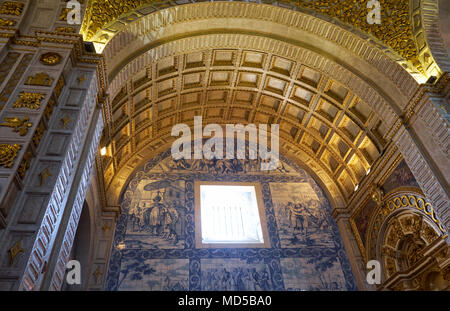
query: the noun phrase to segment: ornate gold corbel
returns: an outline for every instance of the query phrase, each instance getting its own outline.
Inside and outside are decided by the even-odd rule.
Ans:
[[[370,186],[369,191],[371,198],[377,205],[377,206],[381,206],[383,202],[384,191],[379,187],[376,185],[374,184]]]

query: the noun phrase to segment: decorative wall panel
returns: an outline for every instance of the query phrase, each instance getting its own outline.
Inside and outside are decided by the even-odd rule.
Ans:
[[[283,158],[277,170],[260,172],[257,160],[173,160],[168,151],[157,156],[134,174],[125,190],[121,202],[122,212],[117,223],[105,289],[110,290],[355,290],[356,286],[337,226],[331,215],[331,208],[321,189],[307,173],[289,160]],[[194,184],[195,180],[208,181],[255,182],[261,185],[271,248],[195,248],[194,199]]]

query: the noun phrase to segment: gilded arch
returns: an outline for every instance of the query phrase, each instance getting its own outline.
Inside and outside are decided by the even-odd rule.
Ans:
[[[446,242],[448,235],[447,231],[435,214],[433,207],[418,189],[405,187],[397,189],[384,196],[371,219],[367,241],[368,248],[365,252],[366,258],[377,259],[382,265],[382,284],[378,289],[408,290],[442,290],[448,287],[448,246]]]

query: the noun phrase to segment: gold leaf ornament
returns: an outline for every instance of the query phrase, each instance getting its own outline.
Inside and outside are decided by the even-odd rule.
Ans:
[[[30,122],[28,117],[24,117],[21,121],[18,117],[6,117],[4,118],[6,122],[0,124],[0,126],[13,128],[13,132],[17,132],[21,135],[19,136],[24,136],[28,133],[28,129],[32,127],[32,123]]]
[[[17,157],[17,154],[21,147],[19,144],[0,144],[0,166],[2,166],[6,168],[10,168],[13,166],[15,158]]]
[[[40,60],[40,62],[44,64],[45,65],[53,66],[58,64],[61,62],[62,58],[63,57],[59,54],[54,52],[49,52],[41,55]]]
[[[21,91],[18,98],[14,104],[13,103],[13,108],[25,108],[37,110],[40,108],[41,104],[41,100],[45,98],[45,94],[38,93],[22,92]]]

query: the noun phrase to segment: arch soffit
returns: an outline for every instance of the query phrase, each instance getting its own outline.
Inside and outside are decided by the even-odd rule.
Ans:
[[[429,8],[424,6],[420,1],[431,2],[437,0],[389,1],[381,1],[381,13],[382,23],[370,25],[366,20],[369,9],[365,7],[367,0],[357,3],[352,0],[344,0],[331,3],[315,0],[302,0],[298,1],[265,1],[264,6],[269,7],[265,16],[271,16],[273,8],[284,9],[294,12],[302,12],[336,24],[384,47],[392,57],[400,62],[413,73],[421,73],[425,81],[432,73],[440,77],[441,71],[429,52],[429,46],[433,40],[428,38],[424,41],[424,37],[420,34],[422,26],[418,21],[421,15],[430,15]],[[179,8],[187,5],[169,1],[155,2],[148,0],[124,4],[122,0],[112,0],[105,4],[96,0],[89,0],[85,17],[83,23],[82,32],[85,39],[93,42],[101,48],[116,34],[129,24],[147,15],[171,7]],[[241,1],[231,1],[236,4],[247,5],[250,3]],[[193,4],[200,4],[193,0]],[[388,12],[397,12],[397,14],[392,14]],[[210,1],[215,3],[221,1]]]
[[[288,50],[290,46],[302,47],[328,58],[367,81],[390,101],[398,112],[407,105],[409,99],[417,89],[418,84],[411,75],[411,70],[406,62],[400,62],[402,66],[397,63],[400,59],[394,52],[372,41],[366,36],[356,34],[338,25],[307,14],[269,5],[231,2],[210,2],[178,6],[158,11],[143,17],[125,27],[109,41],[103,53],[108,63],[110,81],[114,82],[129,64],[140,55],[150,53],[163,43],[208,33],[238,33],[253,37],[273,39],[283,43],[283,48]],[[415,75],[422,83],[425,78]],[[115,91],[113,86],[111,93]]]
[[[274,39],[264,35],[253,36],[249,34],[237,33],[232,34],[214,33],[204,35],[194,32],[182,38],[178,36],[187,25],[200,29],[208,24],[203,23],[208,17],[206,13],[216,11],[208,9],[201,20],[192,22],[186,16],[197,11],[185,9],[184,14],[171,15],[162,11],[152,14],[159,17],[146,16],[132,24],[111,40],[104,52],[106,58],[123,67],[115,74],[110,86],[111,99],[129,79],[142,69],[169,55],[175,55],[182,52],[197,51],[207,47],[211,48],[232,47],[254,49],[267,52],[276,53],[306,64],[322,71],[337,79],[363,99],[368,102],[380,117],[391,126],[387,137],[392,137],[400,124],[397,115],[400,109],[391,103],[406,105],[406,99],[417,89],[417,84],[405,70],[386,56],[383,52],[354,34],[344,30],[332,24],[302,13],[271,7],[270,9],[285,10],[279,14],[267,14],[265,24],[268,20],[275,25],[268,29],[276,29],[280,35]],[[295,23],[301,26],[299,31],[306,34],[308,30],[313,33],[315,37],[306,37],[313,42],[321,35],[322,45],[331,49],[341,48],[340,53],[350,50],[359,52],[351,56],[370,70],[372,76],[375,72],[382,78],[370,86],[364,81],[366,77],[360,78],[361,73],[356,74],[336,63],[337,58],[328,53],[329,60],[316,52],[300,47],[301,42],[283,42],[279,40],[281,35],[295,37],[292,31]],[[124,51],[129,51],[129,45],[141,45],[146,42],[151,45],[152,39],[156,32],[164,38],[155,47],[147,46],[145,51],[124,58]],[[246,13],[250,14],[253,10],[244,10],[239,27],[246,28],[250,32],[257,27],[245,23],[252,16],[246,17]],[[392,96],[380,96],[379,91],[386,86],[394,91],[397,100],[393,100]],[[121,181],[129,171],[122,166],[115,175]],[[212,16],[223,30],[223,19]],[[183,7],[166,9],[179,12]],[[130,159],[127,163],[136,163],[137,155],[134,159]],[[330,184],[328,180],[322,176],[321,180],[326,184]],[[243,3],[229,3],[237,8]],[[279,20],[290,21],[289,25],[280,23]],[[234,20],[226,24],[237,25]],[[224,3],[214,3],[214,5],[228,5]],[[337,193],[334,188],[330,193]],[[261,10],[257,11],[263,14],[265,10]],[[296,13],[298,16],[288,16]],[[120,62],[121,58],[128,60]],[[256,17],[252,22],[258,21]],[[318,175],[323,175],[319,170]],[[384,71],[380,72],[381,67]]]
[[[346,207],[346,203],[345,198],[339,187],[328,175],[324,170],[320,168],[320,164],[316,163],[309,155],[301,150],[296,150],[293,154],[289,148],[284,148],[284,139],[280,136],[280,148],[279,152],[281,161],[285,160],[290,161],[300,168],[304,170],[319,186],[323,190],[325,195],[330,203],[332,209],[341,209]],[[174,139],[169,134],[167,138],[159,140],[152,150],[149,148],[142,150],[133,159],[132,163],[127,163],[121,172],[121,175],[117,178],[116,185],[111,185],[107,193],[108,202],[113,206],[119,206],[122,196],[128,188],[130,182],[137,172],[144,168],[148,164],[149,159],[153,159],[157,156],[169,150]],[[194,140],[191,139],[192,145]]]
[[[192,37],[162,45],[138,57],[125,67],[116,79],[124,79],[121,85],[115,79],[111,84],[112,88],[119,86],[123,87],[128,81],[144,68],[169,56],[182,55],[186,53],[202,51],[205,47],[214,48],[238,48],[243,49],[247,47],[252,50],[257,50],[264,53],[273,53],[319,70],[331,76],[371,105],[371,108],[376,111],[379,117],[387,126],[388,130],[382,135],[386,141],[390,140],[400,124],[397,116],[387,105],[385,100],[362,80],[347,70],[318,54],[291,46],[287,46],[280,42],[272,39],[234,34],[223,35],[219,34],[214,34],[203,37]],[[314,154],[299,150],[292,141],[285,141],[286,148],[302,154],[302,159],[307,159],[307,165],[312,166],[325,185],[335,184],[329,192],[337,195],[335,183],[320,163],[314,159]],[[142,159],[141,154],[146,153],[145,149],[152,150],[151,144],[144,144],[144,147],[133,149],[132,156],[126,160],[126,164],[116,168],[113,179],[124,181],[129,173],[129,166],[135,167],[137,159]],[[165,140],[161,132],[158,137],[152,137],[156,144],[160,139]],[[353,187],[359,182],[355,180],[350,190],[343,191],[348,193],[353,191]],[[109,127],[115,123],[110,117]],[[112,134],[118,129],[110,128]],[[117,182],[110,182],[115,185],[117,190]],[[164,134],[170,137],[170,132]]]

